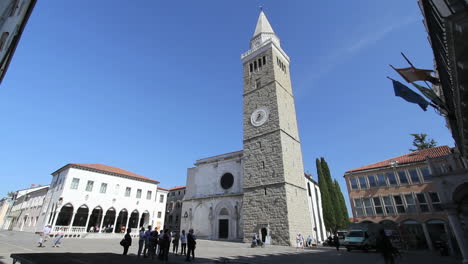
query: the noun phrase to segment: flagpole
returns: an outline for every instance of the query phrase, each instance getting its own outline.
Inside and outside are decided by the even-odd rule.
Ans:
[[[416,69],[412,63],[405,55],[402,51],[401,54],[403,57],[408,63],[412,68],[416,70]],[[424,80],[425,85],[426,83],[427,88],[432,89],[427,82],[427,81]]]

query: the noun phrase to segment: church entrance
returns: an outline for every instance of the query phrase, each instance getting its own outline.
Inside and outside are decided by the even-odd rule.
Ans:
[[[227,219],[219,219],[219,239],[226,239],[228,238],[229,230],[229,220]]]
[[[267,230],[266,228],[262,228],[261,231],[261,239],[263,243],[265,243],[267,234]]]

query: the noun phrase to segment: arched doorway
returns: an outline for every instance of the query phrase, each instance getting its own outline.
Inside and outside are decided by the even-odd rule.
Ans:
[[[57,217],[56,224],[54,225],[59,226],[69,226],[72,218],[73,212],[74,207],[70,204],[68,203],[63,206],[62,207]]]
[[[268,234],[267,228],[263,227],[262,229],[261,227],[261,239],[264,244],[266,240],[266,238]]]
[[[139,228],[144,227],[146,228],[144,229],[146,229],[149,223],[149,213],[148,211],[144,211],[141,216],[139,223]],[[159,228],[161,228],[160,226]],[[159,229],[158,230],[159,232]]]
[[[130,216],[129,225],[128,227],[134,229],[132,228],[137,228],[138,226],[139,214],[138,210],[134,210],[131,214]]]
[[[113,231],[115,218],[116,216],[116,211],[115,209],[111,207],[106,212],[101,230],[103,230],[100,232],[105,232],[109,233]]]
[[[228,239],[229,237],[229,212],[226,208],[222,208],[220,211],[218,219],[218,238],[221,239]]]
[[[428,247],[427,243],[421,223],[418,222],[414,220],[404,220],[400,225],[401,235],[402,239],[406,244],[409,249],[423,249]]]
[[[127,210],[126,209],[122,209],[119,213],[117,219],[117,220],[114,231],[116,233],[123,233],[127,227],[125,226],[127,222],[128,214]]]
[[[89,211],[88,207],[85,205],[83,205],[79,207],[75,215],[75,217],[72,226],[85,226],[88,217]]]
[[[94,232],[97,232],[96,228],[99,228],[99,226],[103,217],[103,211],[101,207],[99,206],[95,208],[94,208],[90,216],[89,223],[88,221],[87,231],[91,229],[91,227],[93,227],[92,230],[94,230]]]

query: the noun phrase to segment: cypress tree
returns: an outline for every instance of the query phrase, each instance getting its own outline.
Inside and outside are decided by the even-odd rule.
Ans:
[[[337,194],[339,206],[340,211],[339,209],[340,214],[339,215],[340,219],[339,224],[339,228],[347,228],[349,224],[349,217],[348,213],[343,194],[340,187],[338,183],[335,178],[334,182],[335,188]]]
[[[318,184],[320,189],[321,195],[322,206],[323,216],[325,227],[327,230],[331,231],[333,228],[334,224],[334,220],[332,206],[330,198],[329,189],[324,175],[323,174],[322,169],[321,162],[317,157],[316,162],[316,164],[318,180]]]
[[[331,176],[329,168],[327,163],[323,157],[321,157],[321,161],[320,161],[322,169],[323,178],[324,178],[327,186],[330,206],[331,220],[330,231],[334,232],[338,229],[339,217],[336,212],[339,212],[339,208],[337,196],[335,190],[335,189]]]

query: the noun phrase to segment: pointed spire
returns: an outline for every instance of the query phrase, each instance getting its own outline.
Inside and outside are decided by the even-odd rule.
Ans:
[[[254,37],[262,33],[273,33],[274,35],[274,32],[268,20],[263,11],[263,9],[261,6],[261,11],[258,19],[254,34],[253,35]]]

